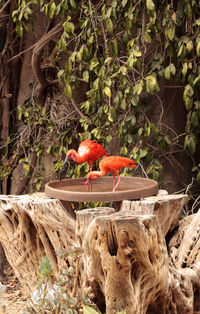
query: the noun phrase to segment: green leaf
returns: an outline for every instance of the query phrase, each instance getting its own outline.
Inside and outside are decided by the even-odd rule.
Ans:
[[[200,40],[197,44],[196,49],[197,56],[200,56]]]
[[[121,103],[121,108],[124,110],[126,110],[126,106],[127,107],[125,99],[123,99]]]
[[[143,128],[141,126],[138,130],[138,136],[140,137],[141,136],[143,132]]]
[[[133,141],[133,136],[132,136],[129,134],[128,133],[127,140],[130,145]]]
[[[23,169],[24,169],[26,173],[29,173],[30,169],[30,165],[28,163],[24,163],[23,165]]]
[[[142,149],[140,148],[139,154],[140,158],[142,158],[146,157],[146,156],[148,152],[146,149]]]
[[[173,40],[175,35],[175,27],[174,23],[171,23],[169,27],[165,29],[165,33],[166,37],[170,38],[169,39],[169,40]]]
[[[53,18],[56,7],[56,6],[55,2],[52,2],[52,3],[49,10],[49,17],[52,19]]]
[[[111,19],[110,18],[106,20],[106,27],[108,31],[108,32],[112,34],[113,32],[113,24]]]
[[[195,20],[195,23],[194,24],[198,26],[200,26],[200,19]]]
[[[133,88],[133,95],[138,94],[136,95],[140,95],[141,91],[142,93],[143,85],[144,85],[143,80],[140,80]]]
[[[46,151],[47,155],[49,155],[51,151],[52,145],[49,145]]]
[[[106,142],[109,143],[111,142],[112,138],[112,137],[113,136],[110,135],[106,136]]]
[[[23,34],[23,29],[22,24],[17,24],[16,29],[17,35],[21,38]]]
[[[184,147],[190,156],[191,156],[195,153],[196,149],[196,144],[194,139],[193,136],[191,136],[187,135],[185,138],[184,143]]]
[[[185,77],[186,76],[188,68],[188,66],[187,62],[184,62],[183,65],[182,69],[182,73]]]
[[[193,48],[194,46],[192,40],[189,40],[187,43],[186,48],[189,53]]]
[[[89,81],[89,72],[88,71],[84,71],[83,74],[83,80],[87,82]]]
[[[193,82],[193,86],[197,85],[195,84],[198,83],[200,79],[200,75],[196,77]]]
[[[58,42],[58,48],[63,51],[66,51],[66,42],[64,38],[61,38]]]
[[[152,42],[152,39],[149,33],[150,32],[145,31],[144,36],[144,38],[145,42],[150,43]]]
[[[104,17],[104,19],[106,19],[110,18],[112,11],[112,7],[109,7]]]
[[[169,80],[170,79],[170,75],[171,75],[169,66],[165,68],[164,73],[166,79]]]
[[[117,4],[117,0],[113,0],[111,4],[112,6],[112,7],[116,8],[118,3]]]
[[[96,92],[99,88],[99,84],[100,80],[99,77],[93,82],[93,87],[95,91],[96,89]]]
[[[176,68],[173,63],[170,63],[169,68],[172,75],[175,75],[176,73]]]
[[[109,97],[111,97],[111,91],[109,87],[107,85],[104,89],[104,93]]]
[[[142,56],[142,54],[138,46],[135,45],[132,50],[132,52],[134,56],[138,57]]]
[[[196,128],[198,125],[199,119],[198,121],[198,116],[196,111],[193,111],[191,117],[191,123],[194,128]]]
[[[185,9],[186,13],[186,15],[191,22],[192,20],[192,18],[193,14],[192,9],[189,3],[188,3],[186,7],[186,11]]]
[[[67,74],[71,74],[72,70],[72,63],[69,58],[65,66],[65,70]]]
[[[194,95],[194,91],[191,85],[189,84],[185,86],[184,95],[186,95],[190,97],[192,97]]]
[[[194,100],[190,97],[184,94],[183,97],[185,104],[186,109],[189,111],[192,109],[193,101]]]
[[[117,41],[115,38],[112,43],[113,48],[114,56],[117,56],[118,54],[118,46]]]
[[[99,313],[90,307],[86,305],[82,305],[83,309],[83,314],[97,314]]]
[[[105,66],[101,66],[99,73],[99,78],[100,76],[101,80],[103,80],[105,75]]]
[[[70,0],[70,4],[73,9],[76,9],[77,5],[76,7],[76,2],[74,0]]]
[[[156,90],[157,81],[155,76],[154,75],[150,75],[146,77],[146,91],[151,94]]]
[[[153,11],[155,10],[155,6],[153,0],[146,0],[146,6],[148,10]]]
[[[97,67],[98,64],[99,66],[99,61],[95,59],[93,59],[92,61],[91,59],[89,70],[91,71],[96,67]]]
[[[119,69],[119,73],[122,73],[122,75],[127,75],[127,67],[123,66],[122,65]]]
[[[126,5],[128,1],[129,0],[123,0],[121,3],[122,7],[124,8]]]
[[[134,115],[131,120],[131,124],[133,127],[136,123],[136,117]]]
[[[66,33],[70,34],[74,34],[74,29],[75,27],[73,23],[68,21],[67,21],[63,23],[63,27]]]
[[[64,93],[68,99],[72,99],[72,90],[70,85],[68,84],[67,84],[64,89]]]
[[[114,59],[111,57],[107,57],[105,60],[105,64],[110,64],[110,62]]]
[[[188,149],[187,149],[190,156],[191,156],[195,153],[196,149],[196,144],[193,138],[191,137],[189,142]]]
[[[59,79],[63,76],[64,72],[64,69],[61,69],[57,74],[57,78]]]

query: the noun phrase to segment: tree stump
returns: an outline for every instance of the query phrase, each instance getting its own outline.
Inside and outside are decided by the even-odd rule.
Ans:
[[[125,309],[127,314],[149,313],[158,314],[168,314],[197,313],[200,309],[200,272],[199,253],[200,239],[199,234],[200,226],[199,213],[191,217],[187,217],[181,221],[177,232],[167,244],[165,235],[177,224],[177,220],[185,200],[186,196],[160,195],[153,202],[149,200],[149,209],[146,200],[136,201],[131,201],[132,207],[140,202],[140,211],[130,210],[123,209],[115,214],[109,209],[108,213],[99,209],[97,214],[91,221],[91,210],[78,211],[77,216],[77,233],[83,248],[82,288],[99,306],[102,311],[111,314]],[[165,218],[161,222],[161,215],[157,214],[159,205]]]
[[[14,196],[0,196],[0,241],[4,249],[5,254],[8,261],[25,290],[31,294],[36,287],[38,267],[42,256],[46,255],[48,258],[55,272],[58,272],[59,270],[65,262],[58,254],[61,249],[68,250],[70,246],[75,245],[75,221],[68,214],[58,200],[46,198],[44,194],[40,193],[41,194]]]
[[[125,309],[127,314],[149,313],[158,314],[169,314],[196,313],[200,312],[200,265],[199,261],[200,253],[200,212],[178,222],[178,218],[185,200],[186,195],[168,195],[164,194],[152,198],[148,198],[138,201],[124,201],[122,208],[118,213],[112,208],[105,207],[78,211],[76,222],[66,211],[59,200],[46,198],[43,194],[16,196],[0,196],[0,239],[9,263],[22,284],[31,294],[36,286],[38,265],[42,256],[47,255],[54,270],[58,273],[66,262],[56,253],[61,249],[69,251],[70,247],[79,245],[83,247],[82,261],[80,265],[79,289],[90,297],[99,307],[103,313],[112,314]]]

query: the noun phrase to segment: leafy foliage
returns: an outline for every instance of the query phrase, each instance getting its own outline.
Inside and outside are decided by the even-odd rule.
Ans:
[[[28,26],[34,19],[34,5],[48,16],[50,20],[63,19],[63,31],[54,50],[54,64],[58,68],[57,77],[64,85],[64,94],[69,101],[74,101],[74,95],[83,83],[86,88],[84,98],[78,107],[81,112],[81,117],[73,114],[61,124],[50,118],[48,113],[39,105],[29,101],[24,105],[18,107],[19,119],[27,126],[33,125],[37,128],[45,128],[46,143],[28,143],[30,149],[37,152],[38,157],[42,158],[46,153],[52,155],[54,161],[52,171],[59,171],[62,163],[61,158],[67,147],[86,138],[92,138],[102,142],[108,149],[114,138],[118,138],[121,149],[118,153],[135,159],[136,163],[140,163],[148,176],[161,181],[162,165],[173,145],[179,144],[177,136],[173,138],[160,122],[163,117],[156,118],[152,113],[154,109],[151,104],[159,103],[163,111],[162,99],[160,95],[163,79],[181,84],[183,91],[183,104],[187,112],[185,129],[184,150],[192,160],[198,148],[200,109],[199,89],[200,79],[199,59],[200,55],[200,31],[199,6],[195,0],[179,0],[175,2],[148,0],[117,0],[96,2],[91,0],[79,2],[74,0],[46,1],[42,0],[20,0],[15,3],[15,8],[12,14],[18,35],[23,37],[23,32],[28,30]],[[82,176],[87,172],[87,165],[78,165],[74,171],[69,171],[68,176]],[[24,171],[28,174],[30,170],[29,161],[25,155],[20,161],[23,165]],[[42,179],[40,168],[35,175],[36,188],[40,190]],[[193,170],[198,184],[200,174],[198,166],[194,164]],[[7,170],[2,170],[2,179],[10,173],[8,164]],[[64,55],[65,67],[60,61]],[[128,176],[129,170],[125,169],[123,174]]]

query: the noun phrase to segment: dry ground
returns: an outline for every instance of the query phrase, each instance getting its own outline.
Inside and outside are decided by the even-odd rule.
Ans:
[[[19,281],[14,274],[14,273],[10,265],[6,262],[4,272],[4,278],[2,282],[6,287],[6,291],[3,295],[1,301],[1,303],[0,314],[17,314],[28,313],[27,308],[29,305],[30,300],[28,296],[24,292]]]

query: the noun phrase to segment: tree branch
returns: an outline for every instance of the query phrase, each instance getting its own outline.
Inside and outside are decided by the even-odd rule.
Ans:
[[[2,13],[11,1],[12,0],[8,0],[3,6],[0,10],[0,16]]]
[[[63,21],[59,23],[48,32],[47,34],[43,35],[41,39],[37,42],[33,51],[32,59],[31,61],[33,72],[39,84],[38,89],[39,96],[43,91],[44,89],[48,84],[48,82],[43,71],[41,70],[40,63],[41,54],[43,49],[48,42],[63,29],[62,28]]]

